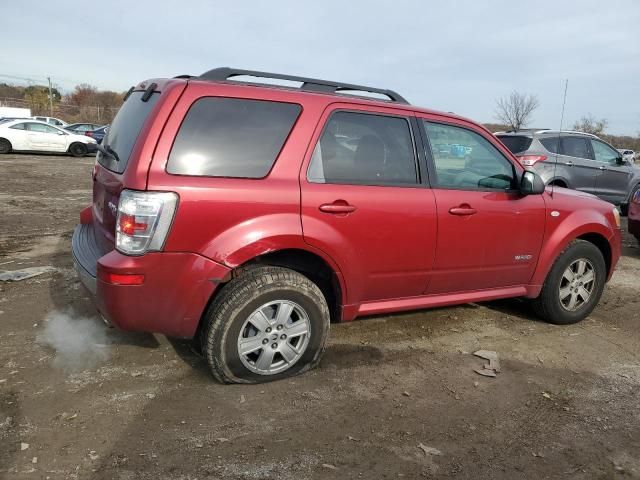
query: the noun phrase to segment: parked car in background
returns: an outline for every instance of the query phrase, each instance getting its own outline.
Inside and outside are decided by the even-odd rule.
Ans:
[[[49,124],[29,119],[30,120],[14,120],[0,124],[0,154],[5,154],[14,151],[24,151],[68,153],[76,157],[80,157],[96,150],[96,141],[84,135],[74,134]]]
[[[102,141],[106,134],[108,129],[108,125],[106,125],[93,130],[84,132],[85,135],[93,138],[98,142],[96,143],[101,144]]]
[[[537,173],[525,170],[504,145],[481,125],[458,116],[411,106],[401,95],[389,90],[293,76],[219,68],[195,77],[149,80],[131,88],[100,147],[93,172],[93,201],[81,213],[72,240],[72,254],[79,277],[107,321],[126,330],[145,331],[198,340],[213,376],[223,382],[258,383],[297,374],[319,364],[331,321],[349,321],[362,316],[511,297],[527,297],[543,320],[564,325],[580,321],[594,310],[621,254],[620,212],[612,205],[579,192],[558,188],[551,197]],[[298,82],[299,88],[228,81],[238,75]],[[437,145],[459,145],[464,159],[441,153]],[[362,98],[369,92],[388,100]]]
[[[71,123],[73,124],[68,124],[63,128],[74,133],[83,134],[88,131],[92,131],[102,126],[100,124],[86,123]]]
[[[630,202],[629,206],[628,217],[628,228],[630,233],[640,242],[640,191],[636,191]]]
[[[66,127],[68,124],[64,121],[60,119],[54,117],[36,116],[31,118],[33,118],[33,119],[53,125],[59,127]]]
[[[508,132],[499,132],[495,134],[516,157],[523,167],[540,175],[546,184],[574,189],[593,194],[619,207],[625,216],[630,199],[640,186],[640,169],[631,162],[624,159],[616,149],[596,136],[580,132],[543,130],[521,130]]]
[[[0,117],[0,123],[8,122],[9,121],[14,120],[25,119],[30,119],[30,117]]]
[[[618,149],[618,150],[621,154],[623,159],[630,162],[630,163],[634,163],[636,154],[633,150],[625,149]]]

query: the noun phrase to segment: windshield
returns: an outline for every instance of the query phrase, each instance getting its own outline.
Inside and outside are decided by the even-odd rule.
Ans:
[[[118,162],[112,155],[106,155],[99,151],[97,155],[97,161],[105,167],[117,173],[123,173],[125,170],[134,146],[141,130],[149,114],[159,97],[159,93],[154,93],[145,103],[141,99],[144,91],[138,91],[131,94],[121,107],[109,128],[102,144],[114,151],[119,159]]]
[[[497,136],[508,149],[513,153],[519,153],[524,151],[528,149],[532,142],[532,138],[525,136],[503,135]]]

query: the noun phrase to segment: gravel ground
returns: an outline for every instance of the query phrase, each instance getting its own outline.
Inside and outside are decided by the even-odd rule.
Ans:
[[[0,284],[0,478],[7,479],[240,479],[535,478],[620,479],[640,478],[640,250],[634,238],[625,237],[622,260],[597,309],[585,322],[564,328],[536,321],[523,301],[503,301],[374,318],[332,326],[329,346],[319,369],[293,379],[259,386],[219,385],[212,380],[202,359],[190,351],[188,343],[157,335],[124,333],[104,327],[74,274],[69,253],[70,237],[80,209],[91,202],[91,160],[58,156],[4,155],[0,159],[0,271],[48,265],[58,270],[18,282]],[[501,371],[495,379],[474,373],[484,362],[471,354],[478,349],[493,350],[500,355]]]

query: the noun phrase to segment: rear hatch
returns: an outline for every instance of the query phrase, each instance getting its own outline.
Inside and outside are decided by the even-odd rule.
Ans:
[[[93,182],[93,222],[96,239],[103,253],[114,249],[117,212],[120,194],[124,186],[124,178],[131,161],[132,153],[146,122],[152,117],[151,113],[160,98],[160,92],[155,92],[146,99],[144,91],[134,91],[128,96],[108,129],[107,133],[102,142],[102,146],[110,153],[106,154],[100,151],[97,154]]]

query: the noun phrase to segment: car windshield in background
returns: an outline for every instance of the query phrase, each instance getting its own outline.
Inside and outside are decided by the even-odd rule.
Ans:
[[[532,138],[526,136],[504,135],[498,135],[497,138],[513,153],[519,153],[527,150],[532,142]]]
[[[149,114],[159,97],[159,93],[154,93],[145,103],[141,99],[144,91],[138,91],[131,94],[121,107],[109,128],[102,144],[116,152],[119,162],[114,158],[115,156],[108,155],[98,152],[97,157],[98,162],[105,167],[117,173],[123,173],[126,167],[137,138]]]

